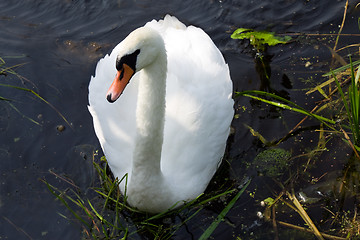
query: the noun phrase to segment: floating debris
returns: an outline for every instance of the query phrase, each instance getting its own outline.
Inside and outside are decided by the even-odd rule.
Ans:
[[[65,130],[65,126],[63,125],[58,125],[57,124],[56,129],[58,132],[63,132]]]

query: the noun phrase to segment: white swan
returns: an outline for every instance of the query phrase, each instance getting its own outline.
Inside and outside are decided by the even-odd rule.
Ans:
[[[107,55],[97,63],[95,75],[91,80],[89,86],[89,110],[93,118],[94,128],[113,174],[120,179],[127,173],[129,182],[126,189],[124,180],[120,185],[120,190],[128,196],[127,200],[130,205],[146,212],[157,213],[182,204],[195,198],[204,191],[220,163],[223,156],[233,114],[232,85],[228,67],[221,54],[207,34],[200,29],[192,26],[187,27],[174,17],[167,15],[164,20],[148,22],[145,26],[135,30],[112,50],[111,56]],[[116,74],[115,80],[111,83]]]

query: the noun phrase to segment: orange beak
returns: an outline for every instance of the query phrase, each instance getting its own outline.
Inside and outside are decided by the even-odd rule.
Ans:
[[[113,82],[109,88],[106,95],[107,96],[107,100],[111,103],[115,102],[120,96],[129,82],[131,78],[134,74],[134,70],[126,64],[123,64],[123,67],[121,71],[117,71],[116,77],[115,78]]]

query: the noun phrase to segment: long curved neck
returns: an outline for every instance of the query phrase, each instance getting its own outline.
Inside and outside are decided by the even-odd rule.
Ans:
[[[132,170],[132,178],[141,177],[144,181],[150,175],[152,176],[161,175],[160,163],[163,140],[165,109],[165,100],[167,65],[167,59],[165,50],[159,53],[158,57],[149,65],[141,70],[140,74],[138,94],[138,99],[136,113],[136,119],[137,133],[134,151],[134,154]]]

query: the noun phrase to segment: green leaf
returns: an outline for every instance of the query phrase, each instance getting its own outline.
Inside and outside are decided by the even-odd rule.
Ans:
[[[275,32],[260,31],[256,31],[251,29],[241,28],[236,29],[231,36],[231,38],[236,39],[249,39],[251,44],[256,47],[258,47],[266,44],[270,46],[274,46],[278,44],[285,44],[289,42],[292,38],[289,36],[279,37],[281,36],[275,36]]]
[[[263,200],[266,204],[271,205],[272,205],[276,202],[275,201],[273,198],[269,197],[267,198],[264,200]]]

